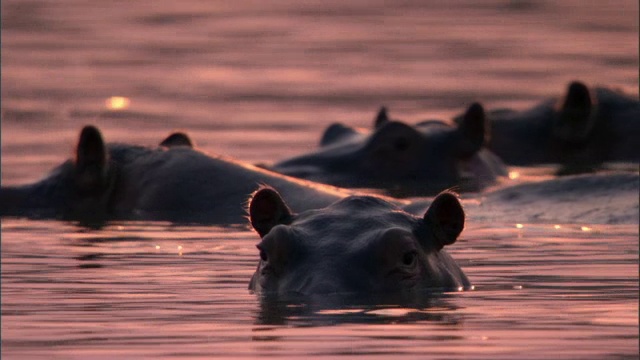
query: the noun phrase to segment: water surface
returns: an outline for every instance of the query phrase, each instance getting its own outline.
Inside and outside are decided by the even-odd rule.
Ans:
[[[526,108],[550,96],[560,95],[568,82],[577,78],[591,85],[612,85],[638,97],[638,2],[629,0],[603,2],[502,0],[474,1],[274,1],[265,6],[254,2],[148,1],[2,0],[2,185],[34,181],[72,154],[79,128],[88,122],[101,128],[107,140],[155,145],[173,129],[186,130],[203,151],[229,155],[248,162],[272,162],[314,148],[324,127],[335,121],[369,128],[378,107],[386,104],[393,116],[412,122],[456,114],[473,101],[480,100],[488,107]],[[346,356],[464,359],[563,358],[623,359],[638,358],[638,233],[636,205],[617,225],[577,218],[569,223],[555,223],[552,216],[516,227],[517,208],[498,222],[478,212],[451,251],[475,286],[474,291],[446,293],[410,305],[379,302],[343,303],[333,298],[290,303],[266,301],[246,289],[258,257],[257,236],[245,227],[178,227],[167,223],[127,222],[90,230],[67,222],[2,219],[2,357],[19,359],[168,358]],[[552,200],[527,204],[545,214]],[[127,105],[119,109],[109,98],[124,97]],[[586,192],[581,204],[590,204]]]
[[[474,291],[441,294],[416,304],[354,303],[342,304],[338,298],[296,303],[264,302],[246,288],[257,261],[257,236],[238,228],[174,227],[168,224],[130,223],[114,224],[101,230],[88,230],[61,222],[3,220],[2,259],[2,353],[9,358],[105,358],[116,356],[164,358],[193,357],[245,357],[272,356],[296,358],[305,355],[365,355],[449,358],[634,358],[638,349],[638,270],[637,225],[592,226],[590,232],[573,225],[524,225],[520,230],[510,224],[469,226],[450,251],[476,286]]]

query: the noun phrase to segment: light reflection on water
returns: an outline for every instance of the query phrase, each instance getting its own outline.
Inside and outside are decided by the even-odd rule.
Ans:
[[[257,262],[256,235],[240,228],[182,227],[150,223],[121,223],[90,231],[64,223],[41,221],[2,220],[2,352],[11,358],[42,357],[147,356],[151,357],[222,356],[381,355],[440,356],[450,358],[574,357],[591,358],[632,357],[637,351],[638,254],[636,225],[607,226],[598,233],[586,233],[574,227],[557,230],[550,225],[526,224],[521,230],[508,226],[470,226],[450,251],[476,286],[473,291],[440,294],[404,304],[369,298],[352,301],[337,295],[289,302],[251,294],[246,287]]]
[[[488,108],[505,107],[526,108],[548,96],[558,96],[570,80],[580,79],[590,85],[613,85],[638,96],[638,1],[618,0],[605,3],[570,0],[559,2],[492,0],[482,1],[408,1],[398,4],[375,1],[278,1],[263,5],[240,2],[225,5],[189,0],[157,3],[151,8],[146,1],[128,1],[126,7],[119,3],[63,0],[54,2],[2,0],[2,138],[3,166],[29,165],[23,173],[2,171],[2,180],[16,183],[33,179],[67,156],[81,126],[91,122],[104,130],[108,141],[129,141],[141,144],[156,144],[175,128],[191,132],[197,144],[205,151],[230,155],[249,162],[271,162],[307,151],[318,142],[322,130],[334,121],[370,128],[377,108],[386,104],[393,116],[411,122],[454,115],[474,101],[482,101]],[[105,110],[105,99],[127,98],[129,107],[118,111]],[[42,143],[55,145],[44,149]]]

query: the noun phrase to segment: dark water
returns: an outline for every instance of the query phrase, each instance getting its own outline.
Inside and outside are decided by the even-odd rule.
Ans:
[[[268,2],[153,1],[2,1],[2,184],[32,182],[71,154],[80,127],[88,122],[99,126],[108,140],[154,145],[175,128],[187,131],[204,152],[227,154],[248,162],[271,162],[314,148],[324,127],[334,120],[368,128],[379,105],[387,105],[393,115],[411,122],[455,114],[476,99],[491,107],[526,108],[547,97],[561,94],[570,79],[617,87],[638,96],[638,3],[634,1],[432,1]],[[163,223],[117,223],[96,231],[61,222],[6,219],[2,220],[2,358],[166,358],[346,356],[430,358],[638,358],[638,235],[637,206],[616,225],[606,225],[592,217],[557,223],[552,216],[542,216],[538,224],[516,224],[517,209],[498,221],[477,213],[451,251],[476,287],[474,291],[442,294],[424,303],[405,306],[379,304],[338,306],[330,301],[293,304],[266,303],[245,288],[257,262],[257,236],[243,227],[178,227]],[[109,99],[125,97],[129,105],[117,110]],[[526,205],[547,213],[548,201]],[[589,194],[583,194],[582,207],[589,203]],[[471,204],[467,211],[482,211]]]

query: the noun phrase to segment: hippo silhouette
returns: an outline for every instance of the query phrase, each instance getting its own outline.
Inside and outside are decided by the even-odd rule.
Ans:
[[[158,146],[151,148],[125,144],[105,144],[99,130],[92,126],[86,126],[81,131],[74,159],[69,160],[58,166],[42,180],[31,184],[19,186],[3,186],[0,190],[0,216],[78,220],[90,222],[97,222],[115,219],[152,220],[164,220],[178,222],[219,223],[242,223],[246,221],[246,212],[244,206],[249,195],[262,184],[277,186],[295,201],[291,206],[298,211],[325,206],[346,195],[335,189],[290,178],[219,156],[212,157],[194,149],[192,142],[185,133],[173,133]]]
[[[526,166],[540,164],[561,164],[559,174],[566,174],[593,171],[605,162],[640,162],[640,102],[621,93],[607,88],[596,88],[591,90],[583,83],[575,81],[569,84],[565,95],[559,99],[549,99],[530,109],[523,111],[500,109],[489,111],[487,115],[490,125],[490,138],[487,147],[510,165]],[[461,115],[455,120],[461,122],[465,116]]]
[[[425,121],[413,126],[388,118],[386,107],[381,109],[375,121],[375,129],[370,135],[340,124],[333,124],[325,132],[320,142],[321,147],[316,151],[276,163],[270,169],[283,174],[346,188],[362,188],[383,189],[396,196],[425,195],[434,195],[445,189],[456,187],[460,191],[476,191],[494,183],[501,176],[507,172],[499,159],[483,147],[485,139],[485,113],[481,105],[473,104],[467,110],[459,126],[452,126],[444,122],[435,120]]]
[[[250,290],[274,294],[297,294],[308,295],[338,293],[409,293],[426,289],[461,289],[470,287],[469,281],[461,269],[443,248],[454,243],[464,227],[465,214],[458,199],[453,193],[445,192],[438,195],[422,218],[413,216],[380,198],[368,196],[349,196],[323,209],[311,210],[297,214],[291,211],[278,192],[271,188],[263,188],[256,192],[251,200],[249,208],[251,225],[262,238],[258,245],[260,261],[249,285]]]
[[[543,180],[523,182],[508,186],[495,188],[481,193],[466,195],[462,201],[465,207],[467,221],[475,223],[504,224],[511,226],[515,223],[530,224],[638,224],[640,220],[640,201],[638,197],[640,190],[640,176],[638,171],[603,171],[601,172],[549,177]],[[398,204],[403,210],[412,214],[423,214],[433,201],[429,198],[415,198],[404,204]]]

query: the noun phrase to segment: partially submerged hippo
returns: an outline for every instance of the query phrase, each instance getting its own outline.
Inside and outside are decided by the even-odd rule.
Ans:
[[[98,222],[113,219],[137,219],[208,223],[242,223],[246,220],[245,203],[248,196],[261,184],[276,186],[294,201],[291,206],[298,211],[323,207],[346,195],[335,189],[290,178],[219,156],[212,157],[192,148],[192,143],[188,136],[182,133],[174,133],[162,142],[161,146],[152,148],[123,144],[105,144],[99,130],[92,126],[85,126],[81,131],[74,159],[66,161],[41,180],[31,184],[19,186],[3,186],[0,190],[0,216],[64,219]]]
[[[619,171],[602,171],[595,173],[579,174],[559,177],[555,176],[542,180],[519,183],[515,185],[496,188],[479,194],[468,194],[462,201],[465,206],[468,221],[475,223],[488,223],[495,227],[499,224],[549,224],[553,225],[564,224],[596,224],[638,224],[640,220],[640,176],[639,172]],[[416,198],[407,204],[399,204],[404,211],[414,214],[422,214],[431,204],[431,199],[423,198]]]
[[[473,104],[467,110],[459,126],[452,126],[441,121],[431,120],[411,126],[399,121],[389,120],[385,108],[381,109],[375,121],[375,129],[370,135],[340,124],[333,124],[325,132],[321,141],[321,147],[316,151],[276,163],[270,169],[283,174],[346,188],[366,188],[383,189],[396,196],[417,195],[434,195],[447,188],[456,187],[461,191],[476,191],[494,183],[498,177],[506,174],[506,170],[498,158],[483,147],[485,139],[485,114],[481,105]]]
[[[248,287],[253,291],[274,294],[297,294],[308,295],[338,293],[409,293],[426,289],[461,289],[470,287],[470,282],[457,264],[442,248],[455,243],[464,226],[465,214],[456,196],[448,192],[438,194],[422,218],[414,216],[377,197],[363,196],[349,196],[323,209],[306,211],[298,214],[292,212],[277,191],[271,188],[263,188],[255,193],[251,200],[249,208],[251,224],[262,239],[258,245],[260,261]]]
[[[604,162],[640,162],[640,102],[621,93],[605,88],[590,89],[583,83],[576,81],[569,84],[565,95],[559,99],[549,99],[530,109],[523,111],[500,109],[489,111],[487,115],[490,123],[490,139],[487,146],[508,164],[522,166],[557,163],[562,165],[560,174],[589,171],[594,169]],[[461,122],[464,116],[460,115],[456,120]]]

